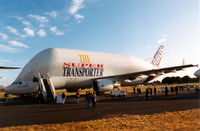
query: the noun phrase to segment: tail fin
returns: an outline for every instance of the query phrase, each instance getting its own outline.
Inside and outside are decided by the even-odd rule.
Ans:
[[[162,44],[158,49],[156,53],[153,58],[152,62],[151,62],[153,66],[157,67],[158,69],[159,67],[161,62],[164,54],[164,47]]]

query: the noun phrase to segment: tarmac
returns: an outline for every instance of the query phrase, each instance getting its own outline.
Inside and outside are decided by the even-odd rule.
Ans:
[[[160,113],[167,112],[180,111],[191,109],[200,108],[200,94],[196,92],[191,91],[189,92],[183,92],[176,95],[172,95],[166,96],[162,95],[150,96],[148,101],[145,100],[145,96],[134,96],[133,94],[126,98],[116,97],[118,98],[113,98],[106,96],[99,96],[97,100],[96,108],[92,109],[86,109],[86,103],[84,103],[84,97],[81,97],[81,102],[78,104],[36,104],[26,104],[0,103],[0,127],[7,127],[23,125],[46,124],[64,123],[69,122],[85,121],[104,118],[108,118],[114,116],[112,115],[133,114],[142,115],[147,114]]]

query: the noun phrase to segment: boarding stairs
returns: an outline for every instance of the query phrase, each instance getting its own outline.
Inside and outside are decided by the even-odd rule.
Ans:
[[[39,94],[40,93],[42,94],[44,102],[48,103],[53,102],[55,102],[56,95],[55,88],[51,79],[50,75],[48,73],[46,74],[46,78],[42,78],[39,72],[37,73],[38,77],[39,90]]]

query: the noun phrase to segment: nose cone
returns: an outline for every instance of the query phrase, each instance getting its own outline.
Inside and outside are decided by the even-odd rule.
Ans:
[[[38,88],[37,84],[35,84],[31,82],[29,83],[15,84],[10,85],[5,88],[4,87],[4,91],[10,94],[16,95],[27,94],[31,94],[37,91],[38,89]]]
[[[199,78],[200,78],[200,69],[198,70],[193,74],[196,76]]]
[[[13,87],[14,86],[10,85],[4,88],[4,90],[5,92],[10,93],[12,92],[13,88]]]

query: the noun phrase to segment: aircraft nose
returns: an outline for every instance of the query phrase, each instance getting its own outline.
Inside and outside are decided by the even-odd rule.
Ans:
[[[9,86],[5,87],[4,90],[6,92],[10,92],[11,88],[10,84]]]

